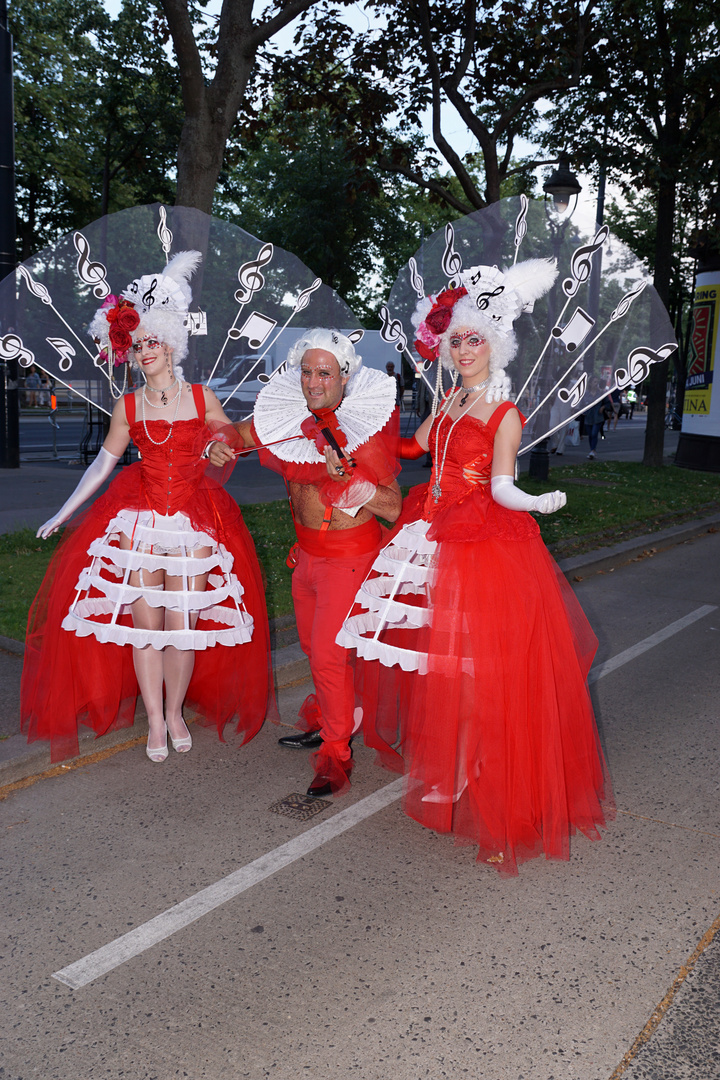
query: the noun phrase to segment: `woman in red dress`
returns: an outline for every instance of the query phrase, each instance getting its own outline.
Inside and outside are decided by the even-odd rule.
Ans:
[[[109,478],[131,440],[139,447],[142,460],[121,470],[106,492],[67,528],[30,612],[21,695],[22,726],[30,739],[50,739],[53,761],[78,753],[78,724],[86,724],[99,735],[133,723],[138,686],[142,695],[149,721],[147,756],[155,763],[168,758],[167,736],[178,753],[190,751],[193,742],[181,712],[186,701],[198,711],[200,723],[216,726],[221,738],[229,723],[238,742],[245,742],[260,729],[272,700],[268,626],[261,575],[254,546],[234,499],[208,477],[201,451],[220,426],[233,430],[213,392],[184,382],[179,363],[187,352],[186,320],[191,296],[188,280],[201,258],[197,252],[177,254],[162,273],[134,280],[119,298],[111,297],[97,313],[89,329],[100,346],[114,351],[115,357],[132,356],[142,376],[141,388],[117,400],[104,446],[63,508],[37,531],[44,539],[54,532]]]
[[[517,864],[536,855],[567,859],[570,837],[577,829],[595,840],[611,806],[611,796],[586,681],[597,643],[578,602],[541,540],[538,525],[528,512],[551,513],[566,504],[562,491],[531,497],[513,485],[524,418],[507,399],[510,384],[503,370],[517,349],[511,322],[553,284],[555,269],[537,261],[518,265],[503,276],[495,267],[476,267],[462,275],[463,285],[422,302],[415,317],[420,355],[438,357],[460,377],[436,416],[428,418],[416,432],[415,455],[432,452],[433,468],[429,484],[413,489],[405,503],[395,535],[378,557],[337,640],[361,656],[365,737],[389,767],[405,768],[405,811],[425,826],[479,845],[479,857],[506,874],[517,873]],[[477,300],[491,292],[500,299],[483,307]]]

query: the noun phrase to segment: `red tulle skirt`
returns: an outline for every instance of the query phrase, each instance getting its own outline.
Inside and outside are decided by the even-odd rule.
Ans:
[[[541,540],[531,517],[490,505],[488,519],[503,517],[502,528],[487,528],[485,538],[466,542],[432,540],[433,530],[422,520],[404,525],[379,557],[338,640],[358,653],[356,684],[361,696],[365,742],[377,749],[381,764],[406,773],[404,809],[424,826],[480,846],[478,858],[512,875],[519,863],[541,854],[554,859],[568,859],[570,837],[578,830],[593,840],[615,809],[586,682],[597,642],[575,596]],[[411,496],[405,521],[418,506]]]
[[[30,610],[21,691],[21,728],[31,740],[49,740],[53,762],[78,754],[78,726],[83,723],[98,735],[133,725],[138,689],[134,670],[132,644],[135,632],[128,604],[119,601],[132,600],[132,590],[123,581],[122,558],[128,559],[114,544],[113,532],[118,514],[148,510],[139,464],[124,468],[105,493],[67,527]],[[195,647],[195,665],[185,701],[200,724],[217,727],[219,736],[243,744],[255,735],[267,717],[276,718],[271,669],[269,633],[262,577],[253,542],[235,502],[222,488],[204,479],[182,510],[192,529],[202,534],[202,544],[211,539],[223,575],[210,573],[207,593],[193,595],[199,606],[195,635],[197,645],[185,635],[179,648]],[[240,606],[226,582],[239,581]],[[108,573],[112,550],[118,551],[118,567]],[[87,617],[67,617],[72,606],[74,612],[91,611]],[[150,600],[162,607],[162,595],[149,593]],[[63,627],[77,622],[78,632]],[[163,555],[152,555],[161,564]]]

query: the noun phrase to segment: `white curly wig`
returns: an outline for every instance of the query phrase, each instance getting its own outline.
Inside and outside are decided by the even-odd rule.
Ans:
[[[336,357],[342,375],[348,377],[354,375],[362,365],[362,357],[357,353],[353,344],[347,336],[335,330],[320,328],[315,328],[308,331],[292,345],[288,353],[287,361],[290,367],[295,368],[299,367],[306,352],[313,349],[320,349],[328,352]]]
[[[442,333],[436,334],[426,323],[427,317],[437,304],[437,298],[429,297],[420,301],[411,319],[416,329],[421,355],[427,355],[428,349],[437,356],[445,369],[454,371],[449,342],[451,335],[461,328],[478,330],[490,345],[489,367],[491,380],[487,392],[488,399],[494,397],[509,398],[512,383],[504,370],[514,358],[519,346],[512,325],[523,311],[532,311],[534,302],[546,293],[554,283],[558,273],[553,260],[534,259],[518,263],[503,273],[497,267],[477,266],[460,273],[460,285],[468,292],[452,303],[450,321]]]
[[[119,296],[136,311],[141,321],[131,335],[134,342],[148,336],[153,336],[173,349],[173,365],[177,376],[182,379],[181,361],[187,356],[189,333],[186,322],[192,297],[189,281],[203,259],[199,251],[184,251],[175,255],[160,273],[145,275],[130,282]],[[110,326],[107,319],[107,307],[101,307],[95,314],[88,328],[89,333],[103,349],[111,349],[111,344],[109,336]],[[131,350],[129,355],[132,366],[137,367]]]

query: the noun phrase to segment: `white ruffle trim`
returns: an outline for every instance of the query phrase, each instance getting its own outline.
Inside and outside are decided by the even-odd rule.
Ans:
[[[250,641],[252,637],[253,627],[253,618],[246,613],[247,625],[217,630],[154,631],[115,624],[100,623],[78,617],[71,611],[62,621],[62,629],[74,632],[81,637],[93,635],[101,643],[111,642],[120,645],[132,645],[139,648],[150,646],[159,650],[170,644],[180,650],[201,650],[218,645],[232,646]],[[223,609],[223,620],[227,622],[227,609]]]
[[[435,576],[437,542],[426,538],[430,523],[421,519],[406,525],[378,555],[372,568],[376,575],[366,578],[356,595],[355,603],[364,609],[347,617],[336,639],[337,644],[356,651],[363,659],[376,660],[388,667],[399,665],[402,670],[427,674],[428,654],[381,641],[379,636],[388,630],[416,630],[431,623],[430,592]],[[402,596],[424,596],[425,606],[403,603]],[[472,675],[474,668],[472,658],[463,658],[462,671]]]
[[[395,409],[396,382],[393,378],[374,369],[361,367],[346,385],[343,400],[335,412],[339,424],[348,441],[346,451],[351,454],[385,426]],[[300,370],[295,367],[273,377],[258,395],[253,414],[255,428],[262,444],[274,443],[300,435],[301,423],[311,415],[302,392]],[[298,464],[325,464],[324,455],[320,454],[312,440],[295,438],[294,441],[280,442],[272,447],[272,452],[281,460]]]
[[[91,561],[80,573],[76,596],[62,624],[63,628],[82,636],[94,635],[98,641],[160,649],[170,644],[181,650],[201,650],[218,644],[231,646],[252,640],[254,621],[243,605],[244,588],[233,571],[233,555],[204,531],[195,529],[182,511],[168,517],[151,512],[122,509],[110,522],[104,535],[94,540],[87,551]],[[177,630],[152,630],[129,626],[116,622],[123,616],[132,615],[132,604],[142,597],[149,606],[184,613],[186,626]],[[159,570],[185,581],[182,590],[165,589],[162,585],[132,585],[128,579],[132,571],[150,574]],[[219,624],[217,629],[192,629],[189,625],[191,614]],[[188,579],[207,574],[207,589],[191,590]],[[210,549],[210,555],[196,558],[191,553],[202,548]],[[121,533],[131,542],[131,548],[119,548]],[[98,620],[111,616],[110,623]],[[102,595],[89,596],[91,590]]]

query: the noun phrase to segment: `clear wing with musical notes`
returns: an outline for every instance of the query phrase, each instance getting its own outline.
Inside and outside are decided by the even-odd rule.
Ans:
[[[672,324],[644,266],[607,228],[594,226],[594,205],[580,203],[571,217],[559,217],[543,203],[521,196],[500,201],[440,229],[427,240],[399,274],[383,313],[382,337],[403,353],[435,395],[442,381],[437,378],[438,362],[423,360],[413,347],[415,332],[410,318],[421,299],[459,285],[461,273],[481,265],[507,270],[517,262],[534,259],[554,259],[559,272],[554,287],[513,323],[519,350],[506,371],[512,382],[512,398],[528,419],[521,455],[612,392],[642,383],[651,367],[677,350]]]
[[[95,344],[87,329],[97,309],[141,275],[159,273],[176,251],[201,251],[203,259],[191,282],[193,298],[187,323],[191,333],[189,355],[182,363],[186,380],[211,384],[233,420],[250,413],[258,387],[282,366],[290,345],[305,328],[320,325],[341,328],[358,341],[363,332],[351,309],[295,256],[271,244],[262,242],[237,226],[186,207],[164,207],[158,204],[119,211],[67,236],[30,259],[0,283],[0,356],[18,362],[21,372],[34,366],[108,414],[117,398],[132,384],[133,374],[126,363],[118,364]]]

